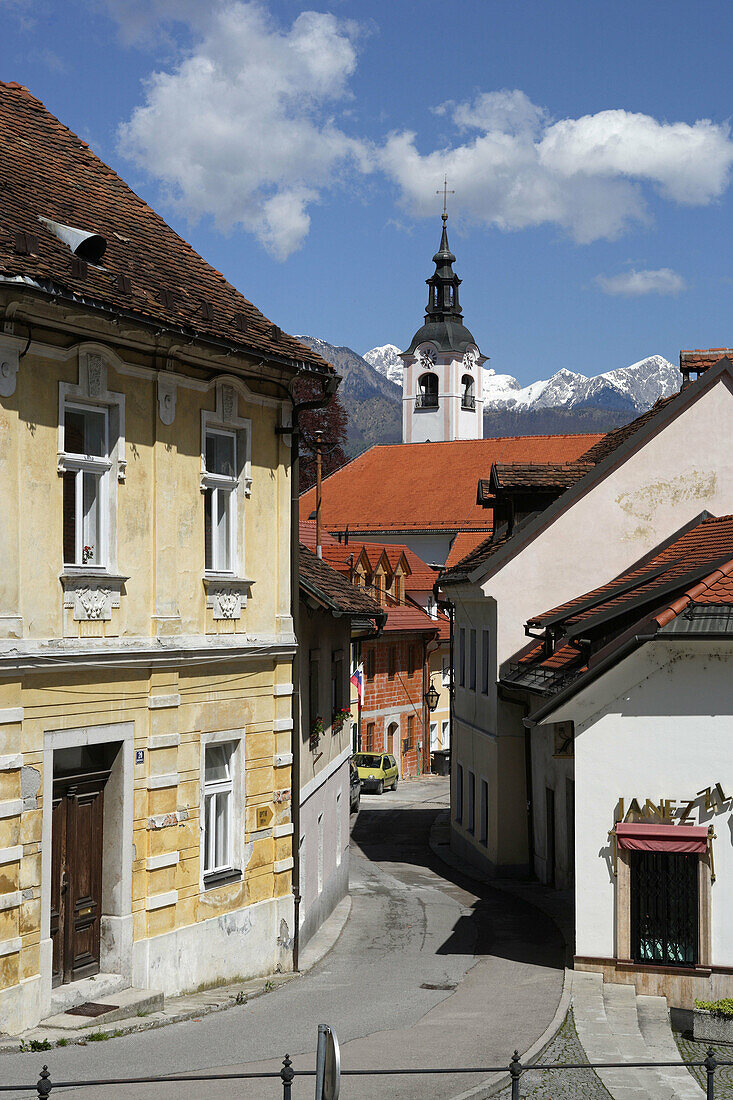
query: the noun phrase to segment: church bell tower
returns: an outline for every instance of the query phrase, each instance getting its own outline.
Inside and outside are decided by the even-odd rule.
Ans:
[[[448,245],[446,204],[447,186],[444,186],[443,228],[439,249],[433,257],[435,271],[428,280],[428,301],[423,325],[416,333],[408,349],[400,354],[404,364],[403,381],[403,443],[483,438],[483,363],[488,359],[480,353],[472,335],[464,324],[459,299],[460,278],[454,273],[452,266],[456,258]]]

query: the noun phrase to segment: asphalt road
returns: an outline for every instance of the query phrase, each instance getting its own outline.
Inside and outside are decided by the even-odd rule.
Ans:
[[[353,823],[351,856],[352,912],[336,946],[307,974],[248,1004],[187,1022],[87,1046],[56,1049],[46,1054],[5,1055],[0,1061],[0,1083],[31,1081],[44,1059],[56,1080],[166,1073],[276,1070],[287,1051],[296,1070],[313,1068],[318,1022],[331,1023],[340,1038],[343,1069],[505,1066],[515,1047],[524,1052],[543,1032],[555,1013],[562,992],[562,941],[552,921],[529,905],[497,890],[464,879],[438,861],[428,849],[429,830],[436,813],[448,804],[447,780],[432,778],[401,783],[396,793],[363,796],[361,811]],[[394,1097],[403,1100],[447,1100],[477,1085],[485,1075],[479,1073],[395,1078],[343,1078],[341,1100]],[[283,1096],[279,1081],[121,1086],[79,1090],[75,1095],[142,1100],[200,1097],[264,1100]],[[295,1077],[292,1100],[314,1096],[313,1078]]]

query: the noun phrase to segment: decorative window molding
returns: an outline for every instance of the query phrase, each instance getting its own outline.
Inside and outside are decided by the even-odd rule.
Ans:
[[[79,350],[79,384],[59,383],[58,472],[63,473],[66,469],[64,462],[66,455],[64,445],[64,411],[66,403],[91,404],[106,407],[109,411],[110,456],[119,482],[124,482],[126,473],[124,422],[125,394],[107,389],[107,365],[101,351]]]
[[[203,582],[206,592],[206,607],[213,610],[213,620],[226,620],[239,619],[243,610],[246,606],[248,596],[254,581],[246,578],[237,578],[227,574],[217,575],[213,573],[206,573]]]
[[[63,589],[63,608],[72,609],[74,621],[110,621],[112,617],[112,610],[120,607],[121,591],[128,577],[103,572],[80,569],[66,571],[59,576]]]

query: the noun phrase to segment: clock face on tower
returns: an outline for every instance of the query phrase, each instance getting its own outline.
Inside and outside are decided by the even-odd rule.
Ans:
[[[423,346],[417,349],[417,356],[418,360],[423,367],[428,368],[434,367],[437,359],[437,355],[435,349],[431,346]]]
[[[478,352],[476,348],[471,346],[465,350],[463,358],[463,365],[465,369],[471,370],[476,364]]]

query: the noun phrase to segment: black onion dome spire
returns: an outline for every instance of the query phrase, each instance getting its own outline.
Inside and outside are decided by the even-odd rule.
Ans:
[[[463,353],[469,345],[475,345],[474,338],[463,322],[458,289],[462,281],[455,273],[452,266],[456,259],[449,246],[447,234],[447,212],[442,214],[443,227],[439,248],[433,257],[435,272],[426,282],[429,289],[424,325],[418,330],[405,354],[411,353],[422,343],[429,342],[437,346],[438,350]]]

